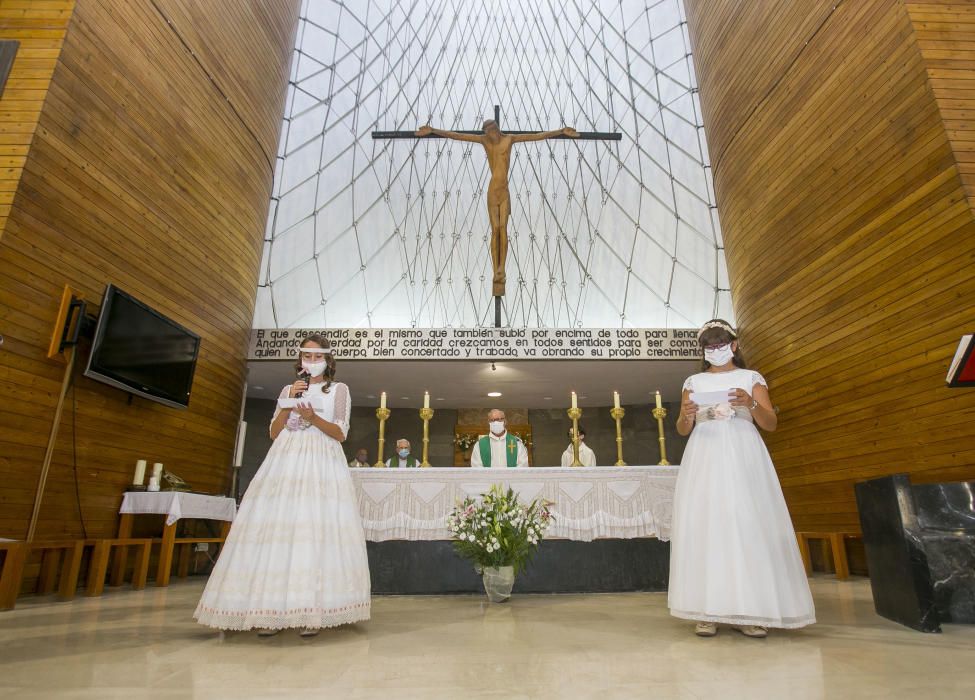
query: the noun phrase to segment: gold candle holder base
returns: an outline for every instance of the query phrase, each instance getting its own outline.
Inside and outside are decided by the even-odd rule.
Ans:
[[[569,466],[576,467],[582,467],[583,465],[580,460],[580,454],[579,447],[580,443],[578,425],[583,412],[580,408],[571,408],[567,410],[568,417],[573,421],[573,436],[572,440],[573,448],[573,463]]]
[[[379,422],[379,431],[377,461],[373,466],[375,468],[383,468],[386,466],[383,458],[385,438],[385,422],[390,416],[390,410],[387,408],[376,408],[376,416]]]
[[[621,407],[617,408],[613,408],[610,413],[616,424],[616,433],[617,453],[618,459],[614,466],[628,466],[623,459],[622,445],[623,441],[621,433],[621,421],[625,414],[625,409]]]
[[[667,414],[667,408],[654,408],[652,412],[653,417],[657,420],[658,426],[658,440],[660,447],[661,460],[657,465],[666,466],[671,465],[666,456],[665,435],[663,421]]]
[[[429,422],[432,418],[434,414],[434,410],[429,408],[424,408],[420,410],[419,414],[423,422],[423,438],[422,461],[420,466],[423,468],[428,468],[432,466],[428,461],[429,433]]]

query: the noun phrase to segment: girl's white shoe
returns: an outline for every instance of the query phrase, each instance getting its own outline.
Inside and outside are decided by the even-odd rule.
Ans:
[[[703,637],[715,637],[718,631],[716,623],[708,622],[698,622],[695,629],[695,635]]]

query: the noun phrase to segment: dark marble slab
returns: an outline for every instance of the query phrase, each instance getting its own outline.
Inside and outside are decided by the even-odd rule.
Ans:
[[[894,475],[856,484],[855,489],[876,612],[882,616],[922,632],[941,632],[940,625],[922,530],[918,521],[913,492],[907,475]]]
[[[975,536],[960,533],[926,532],[923,537],[930,573],[936,609],[942,623],[958,623],[975,624]]]
[[[544,540],[531,565],[516,578],[514,593],[568,593],[589,592],[666,591],[669,578],[670,544],[653,539],[607,539],[587,543],[564,540]],[[483,593],[482,581],[471,564],[457,555],[449,541],[391,541],[387,542],[367,542],[373,594],[441,594]]]

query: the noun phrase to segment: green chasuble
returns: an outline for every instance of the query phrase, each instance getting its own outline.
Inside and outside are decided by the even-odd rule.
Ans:
[[[506,435],[505,444],[505,452],[507,460],[507,467],[512,468],[517,467],[518,455],[518,447],[520,440],[509,432]],[[490,436],[486,435],[480,437],[478,443],[478,448],[480,453],[482,465],[486,467],[492,467]]]
[[[406,468],[417,468],[418,464],[414,456],[411,453],[406,459]],[[400,458],[398,454],[394,454],[390,459],[389,464],[390,468],[399,468]]]

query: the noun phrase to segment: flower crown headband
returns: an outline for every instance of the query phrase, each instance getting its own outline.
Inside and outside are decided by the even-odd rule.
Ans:
[[[327,355],[332,355],[333,353],[331,348],[316,348],[312,347],[308,348],[302,348],[304,347],[298,349],[299,354],[302,353],[321,353]]]
[[[709,321],[700,328],[696,336],[699,342],[704,332],[712,328],[719,328],[729,333],[733,338],[737,338],[737,334],[733,328],[725,322],[719,321]]]

